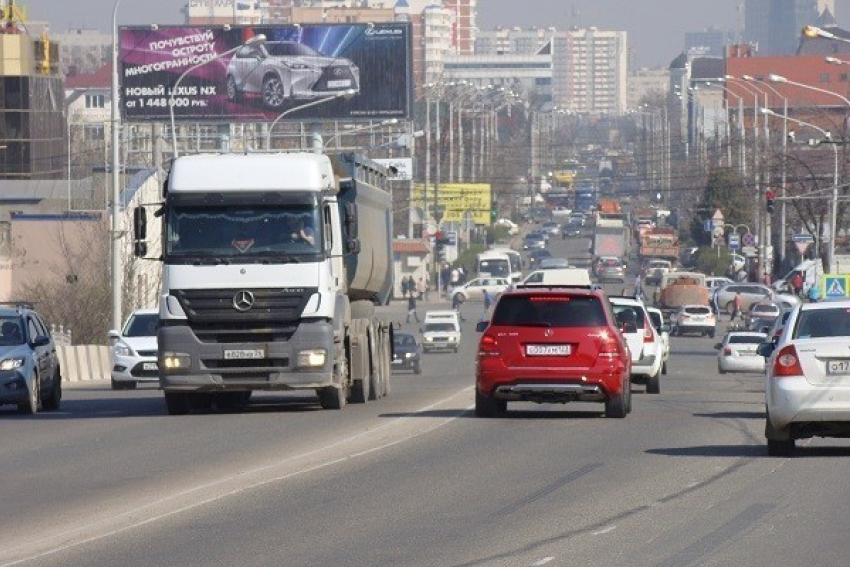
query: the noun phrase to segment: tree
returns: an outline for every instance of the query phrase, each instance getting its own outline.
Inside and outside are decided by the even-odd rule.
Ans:
[[[691,227],[691,235],[695,242],[701,245],[711,245],[711,234],[704,230],[704,222],[711,218],[715,211],[719,209],[724,216],[725,224],[752,224],[753,215],[756,211],[756,203],[751,191],[746,188],[742,179],[738,173],[728,167],[712,168],[709,175],[702,197],[694,211]]]

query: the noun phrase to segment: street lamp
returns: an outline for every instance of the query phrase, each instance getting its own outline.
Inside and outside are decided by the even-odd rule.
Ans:
[[[803,35],[809,38],[821,38],[850,43],[850,41],[846,38],[838,36],[819,27],[811,25],[806,25],[803,29]]]
[[[120,287],[120,272],[121,244],[119,238],[120,228],[120,209],[119,202],[120,198],[119,179],[119,117],[118,106],[119,102],[118,53],[118,42],[117,13],[121,0],[116,0],[113,8],[112,21],[112,55],[111,118],[112,155],[111,164],[112,196],[112,225],[110,234],[111,250],[112,286],[112,329],[121,329],[122,310],[121,305],[122,295]]]
[[[266,148],[270,150],[272,131],[276,124],[285,117],[293,112],[334,100],[340,98],[350,98],[356,94],[356,90],[350,88],[316,100],[291,108],[280,113],[272,122],[267,129],[266,138]]]
[[[830,144],[834,153],[834,166],[833,177],[832,198],[830,216],[830,220],[832,235],[829,240],[828,254],[829,268],[830,273],[834,273],[835,265],[835,241],[838,233],[837,226],[837,218],[839,175],[839,164],[838,145],[834,142],[832,142],[830,133],[824,129],[813,124],[791,117],[784,117],[767,108],[761,110],[762,114],[776,116],[819,131]]]
[[[793,81],[783,76],[775,74],[769,74],[767,80],[774,83],[779,83],[791,85],[805,89],[830,95],[840,99],[850,108],[850,99],[836,92],[814,86],[804,83]]]
[[[250,38],[242,44],[216,55],[213,57],[191,66],[184,70],[175,82],[173,86],[168,100],[170,116],[170,120],[172,140],[172,151],[173,159],[177,159],[178,153],[174,108],[174,98],[180,83],[187,74],[196,69],[209,63],[231,54],[246,46],[261,44],[266,41],[266,35],[259,34]]]
[[[325,144],[325,148],[328,149],[330,145],[339,142],[342,135],[348,135],[380,128],[384,126],[394,125],[398,123],[398,119],[393,118],[382,121],[378,123],[370,124],[353,128],[344,132],[338,132]]]

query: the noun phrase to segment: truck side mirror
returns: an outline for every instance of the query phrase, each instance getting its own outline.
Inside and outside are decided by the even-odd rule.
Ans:
[[[137,241],[146,239],[147,227],[147,213],[145,207],[136,207],[133,214],[134,220],[134,239]]]
[[[351,237],[346,240],[346,252],[350,254],[359,254],[361,250],[361,243],[359,239],[355,237]]]
[[[345,218],[345,228],[346,234],[350,239],[354,239],[358,238],[358,216],[357,205],[348,201],[344,206]]]

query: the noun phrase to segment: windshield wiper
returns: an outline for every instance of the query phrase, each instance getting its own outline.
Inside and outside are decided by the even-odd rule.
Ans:
[[[298,256],[272,251],[253,252],[249,257],[254,257],[266,259],[275,259],[287,263],[302,263],[302,258]]]

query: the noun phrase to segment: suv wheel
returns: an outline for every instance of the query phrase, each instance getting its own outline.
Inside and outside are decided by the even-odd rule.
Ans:
[[[54,411],[59,409],[62,396],[61,375],[59,370],[57,369],[54,374],[53,381],[50,394],[42,400],[42,408],[46,411]]]
[[[227,99],[231,101],[236,101],[240,99],[240,93],[236,84],[235,78],[231,75],[228,75],[226,79],[226,91]]]
[[[38,375],[34,375],[31,381],[31,387],[28,393],[27,400],[18,404],[18,410],[22,413],[33,415],[37,413],[40,395],[40,381]]]
[[[475,404],[475,413],[477,417],[500,417],[506,412],[507,402],[503,400],[499,400],[480,394],[476,387]]]
[[[192,394],[183,392],[165,392],[164,394],[167,411],[169,415],[184,415],[188,414],[192,407]]]
[[[625,418],[628,412],[628,396],[626,389],[627,385],[625,383],[619,394],[608,397],[605,402],[605,418]]]

